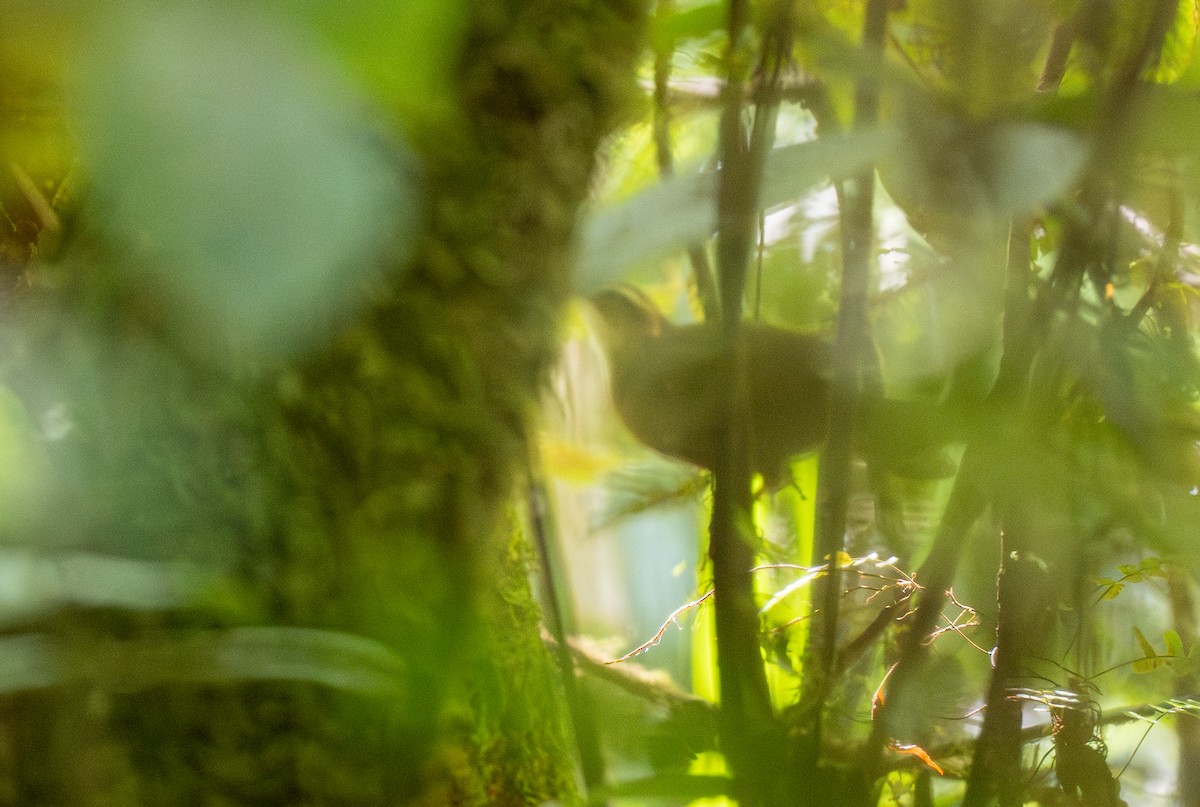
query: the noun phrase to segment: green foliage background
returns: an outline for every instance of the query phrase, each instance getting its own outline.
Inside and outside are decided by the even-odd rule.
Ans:
[[[591,799],[760,804],[1117,804],[1117,764],[1136,757],[1138,739],[1115,723],[1174,724],[1181,751],[1173,786],[1188,804],[1200,794],[1195,590],[1200,374],[1195,352],[1198,81],[1196,0],[909,0],[905,2],[429,0],[0,3],[0,727],[0,805],[569,804]],[[827,373],[845,412],[873,396],[898,399],[960,430],[932,461],[884,464],[894,432],[829,428],[820,455],[799,458],[783,491],[744,485],[732,507],[697,469],[664,463],[607,418],[608,445],[556,446],[533,428],[565,335],[594,342],[597,320],[565,315],[570,294],[632,283],[659,312],[660,331],[717,320],[716,291],[747,271],[735,318],[829,338],[847,373]],[[671,504],[733,524],[711,552],[739,549],[747,563],[722,578],[691,518],[678,519],[698,589],[689,650],[690,688],[580,646],[546,642],[530,579],[564,585],[542,489],[574,480],[605,489],[608,525]],[[763,713],[721,699],[765,669]],[[566,362],[553,389],[586,376],[587,405],[606,399],[593,369]],[[1118,792],[1150,803],[1151,773],[1131,764]],[[566,567],[593,533],[561,523]],[[747,265],[730,266],[726,243],[757,234]],[[711,607],[735,601],[745,585],[741,633]],[[570,590],[540,600],[572,630]],[[583,431],[589,417],[559,400],[564,431]],[[731,198],[762,217],[740,234]],[[1047,709],[1055,721],[1031,726],[1020,702]],[[649,554],[627,546],[626,565],[641,572]],[[582,693],[556,663],[588,673]],[[713,389],[741,389],[715,372]]]

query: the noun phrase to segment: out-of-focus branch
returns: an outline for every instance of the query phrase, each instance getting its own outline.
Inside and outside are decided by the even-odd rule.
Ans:
[[[1037,92],[1050,93],[1057,92],[1066,71],[1068,58],[1075,40],[1075,27],[1072,21],[1068,21],[1056,26],[1052,35],[1051,44],[1036,87]]]
[[[578,672],[613,685],[640,699],[653,704],[669,708],[681,707],[702,708],[716,713],[718,707],[708,701],[683,691],[666,674],[651,670],[635,662],[627,661],[615,666],[605,655],[579,639],[569,638],[567,642],[568,652]],[[542,639],[552,651],[558,653],[559,643],[544,629]]]
[[[824,706],[834,673],[841,585],[837,564],[832,562],[844,546],[855,424],[861,396],[861,365],[869,341],[867,309],[871,270],[875,258],[873,209],[875,172],[873,164],[860,171],[851,182],[843,183],[839,197],[843,253],[843,266],[835,348],[830,413],[829,436],[821,456],[822,471],[818,489],[818,513],[813,564],[830,559],[830,572],[822,581],[816,598],[821,603],[813,633],[816,665],[806,677],[804,699],[812,704],[808,725],[800,731],[805,740],[799,754],[802,767],[814,774],[820,750]],[[855,91],[855,127],[866,129],[876,124],[880,99],[880,73],[886,39],[889,4],[887,0],[870,0],[867,5],[862,38],[864,68]]]
[[[778,730],[759,642],[760,623],[751,570],[755,560],[749,444],[751,410],[748,395],[749,364],[741,334],[743,296],[752,247],[757,238],[759,202],[766,158],[773,145],[778,98],[771,92],[755,107],[753,122],[747,131],[744,112],[752,5],[746,0],[729,0],[727,80],[723,93],[717,152],[722,166],[718,181],[716,258],[724,356],[728,356],[726,376],[715,383],[721,384],[723,421],[714,468],[714,487],[709,549],[715,595],[715,622],[722,708],[718,719],[721,748],[734,775],[735,794],[744,807],[767,803],[778,788],[783,749],[771,736]],[[779,0],[768,9],[762,35],[763,56],[757,72],[769,89],[777,85],[791,50],[791,2]]]

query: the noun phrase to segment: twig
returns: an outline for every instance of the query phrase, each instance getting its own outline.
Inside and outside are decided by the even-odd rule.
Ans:
[[[900,595],[898,589],[895,601],[885,606],[866,628],[856,637],[849,641],[839,652],[833,672],[839,677],[853,666],[858,660],[878,639],[885,631],[897,621],[896,612],[909,601],[911,594]]]
[[[714,595],[714,590],[710,589],[701,597],[678,608],[672,612],[651,639],[619,658],[604,662],[605,665],[612,665],[624,662],[658,645],[669,626],[673,624],[678,625],[677,618],[684,613],[693,608],[697,607]]]

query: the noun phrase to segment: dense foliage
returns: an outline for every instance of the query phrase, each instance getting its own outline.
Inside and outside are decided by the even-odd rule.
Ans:
[[[346,3],[0,2],[0,731],[0,805],[736,803],[747,805],[1200,804],[1196,578],[1200,515],[1200,375],[1196,331],[1200,7],[1195,0],[658,0],[358,0]]]

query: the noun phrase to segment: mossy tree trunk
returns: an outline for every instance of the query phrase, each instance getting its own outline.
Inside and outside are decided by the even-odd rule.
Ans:
[[[75,378],[77,428],[91,435],[79,506],[45,523],[68,526],[83,547],[101,530],[119,530],[131,543],[157,545],[222,537],[233,548],[243,594],[258,602],[254,623],[326,629],[377,641],[401,659],[403,687],[387,699],[307,683],[160,681],[111,689],[89,673],[43,693],[9,696],[0,717],[0,801],[15,804],[530,804],[573,797],[573,768],[525,571],[528,557],[506,508],[516,491],[534,399],[555,352],[557,319],[568,288],[569,250],[577,211],[588,189],[594,151],[627,101],[645,8],[640,0],[545,2],[474,1],[456,78],[462,113],[453,132],[432,132],[418,145],[427,184],[425,230],[414,257],[390,268],[373,301],[335,340],[294,363],[266,370],[195,357],[155,321],[152,289],[117,287],[95,254],[54,304],[57,320],[38,314],[41,334],[21,336]],[[182,629],[219,629],[250,617],[176,612],[136,616],[83,610],[57,616],[54,633],[87,642],[175,635]],[[86,400],[115,401],[129,384],[151,391],[127,411],[111,411]],[[127,368],[120,378],[88,374],[93,366]],[[148,514],[139,524],[112,518],[136,511]],[[110,361],[79,354],[81,342]],[[63,336],[83,330],[86,341]]]

